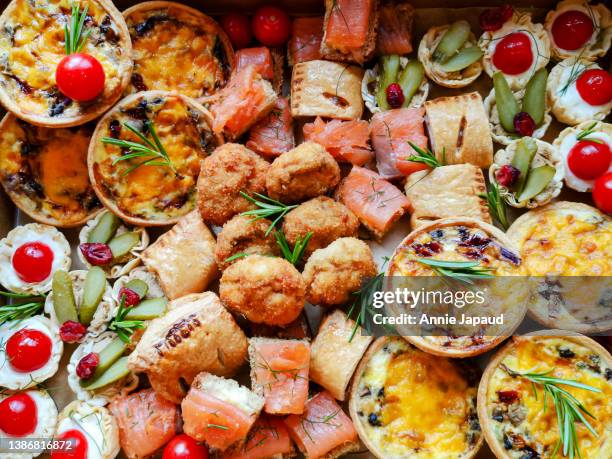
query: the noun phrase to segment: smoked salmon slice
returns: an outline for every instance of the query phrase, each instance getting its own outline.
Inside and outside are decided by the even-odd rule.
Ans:
[[[287,429],[282,419],[264,414],[262,414],[257,420],[249,432],[245,443],[239,447],[221,455],[221,459],[263,459],[285,457],[292,457],[295,452]]]
[[[328,12],[328,18],[324,40],[327,47],[339,50],[361,49],[365,44],[369,28],[370,14],[374,0],[332,0],[331,7]]]
[[[426,165],[421,163],[408,161],[409,156],[418,155],[409,144],[410,141],[425,151],[428,140],[425,134],[424,125],[424,109],[401,108],[374,114],[370,122],[371,136],[372,145],[375,151],[378,172],[383,178],[390,179],[408,175],[419,170],[427,169]]]
[[[393,1],[382,4],[379,11],[379,25],[376,46],[376,54],[380,56],[386,55],[397,54],[402,55],[409,54],[413,49],[411,41],[412,35],[412,26],[414,14],[414,9],[410,3]]]
[[[356,432],[350,418],[346,415],[338,404],[328,392],[324,391],[316,395],[307,402],[304,413],[300,415],[290,415],[284,421],[291,437],[296,443],[307,459],[316,459],[324,456],[331,459],[358,449],[358,441]]]
[[[293,121],[289,104],[287,98],[279,97],[272,111],[264,118],[253,126],[250,131],[246,147],[264,156],[278,156],[294,148],[295,144],[293,129]]]
[[[249,339],[249,354],[251,369],[251,385],[254,391],[265,398],[264,411],[271,414],[301,414],[308,396],[308,380],[310,357],[310,345],[307,341],[297,340],[288,340],[258,337]]]
[[[353,166],[349,174],[340,184],[336,192],[336,198],[346,205],[358,218],[363,225],[373,232],[377,239],[382,238],[396,220],[400,218],[407,210],[410,204],[408,199],[399,189],[375,172],[361,167]]]
[[[177,406],[161,397],[152,389],[146,389],[132,394],[115,398],[111,403],[109,407],[118,425],[121,448],[130,459],[149,457],[177,434],[177,426],[180,418]]]
[[[288,53],[290,66],[298,63],[322,59],[320,48],[323,35],[323,17],[298,17],[293,20],[292,25],[291,39],[288,44]]]
[[[369,162],[375,156],[369,145],[370,131],[370,127],[367,121],[361,120],[353,120],[345,121],[336,119],[326,122],[317,117],[313,123],[308,123],[303,126],[303,133],[306,141],[312,141],[321,145],[338,161],[344,161],[349,162],[355,165],[361,166]]]
[[[254,48],[245,48],[236,52],[236,67],[237,71],[246,67],[249,65],[254,65],[258,73],[264,78],[270,81],[274,80],[275,72],[271,51],[266,47],[256,47]]]

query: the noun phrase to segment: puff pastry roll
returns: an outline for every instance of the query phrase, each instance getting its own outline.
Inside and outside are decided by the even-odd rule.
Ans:
[[[457,96],[440,98],[425,102],[426,118],[425,118],[429,133],[429,137],[432,149],[438,160],[443,161],[447,164],[459,164],[468,163],[485,169],[492,163],[493,147],[488,119],[484,108],[483,101],[479,93],[473,92]]]

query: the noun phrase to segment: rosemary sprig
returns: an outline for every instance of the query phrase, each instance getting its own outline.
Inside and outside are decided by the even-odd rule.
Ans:
[[[306,248],[313,234],[312,232],[308,232],[304,238],[298,237],[292,251],[283,232],[278,230],[275,234],[275,238],[278,245],[284,258],[295,266],[300,262],[304,254]]]
[[[494,219],[498,221],[505,231],[509,226],[507,215],[507,207],[505,202],[500,195],[499,188],[496,183],[491,183],[488,191],[484,194],[479,194],[479,197],[486,200],[490,212]]]
[[[80,10],[78,1],[71,4],[71,14],[70,21],[64,25],[65,49],[67,55],[78,53],[83,47],[87,39],[91,33],[92,29],[89,29],[83,33],[83,27],[86,20],[89,5],[86,5],[82,11]]]
[[[0,291],[0,296],[11,299],[26,300],[30,300],[6,305],[0,307],[0,325],[16,320],[21,321],[38,314],[43,309],[45,300],[45,295],[31,295]]]
[[[598,125],[596,121],[589,126],[578,134],[576,137],[577,140],[581,140],[588,141],[595,143],[601,144],[605,143],[602,140],[593,138],[588,138],[589,135],[593,134],[595,126]]]
[[[422,163],[432,168],[440,167],[445,165],[445,150],[443,148],[442,161],[438,161],[434,153],[429,150],[424,150],[415,144],[408,140],[409,145],[417,152],[417,155],[412,155],[407,158],[408,161]]]
[[[141,143],[108,137],[104,137],[100,140],[106,144],[114,145],[128,150],[128,153],[115,159],[112,164],[115,165],[119,162],[134,159],[143,160],[129,167],[122,175],[126,175],[141,166],[165,166],[169,167],[176,172],[173,164],[160,140],[153,123],[150,119],[144,122],[146,132],[150,133],[153,141],[128,122],[124,122],[123,125],[137,136],[143,142]]]
[[[276,225],[285,215],[289,211],[298,206],[296,205],[286,205],[280,202],[258,193],[253,193],[254,198],[241,190],[240,194],[251,203],[257,206],[257,209],[253,209],[248,211],[242,212],[241,215],[246,216],[252,216],[254,221],[264,218],[270,218],[274,217],[274,219],[266,231],[265,236],[269,235]]]
[[[117,333],[117,334],[122,341],[129,343],[131,335],[133,334],[135,330],[144,328],[144,321],[140,320],[124,320],[124,319],[130,308],[125,306],[125,296],[122,295],[116,317],[112,321],[109,326],[109,329]]]
[[[495,278],[491,273],[491,269],[481,266],[479,261],[445,261],[421,258],[417,258],[416,261],[427,266],[434,271],[436,275],[466,284],[474,285],[474,280],[488,279]]]

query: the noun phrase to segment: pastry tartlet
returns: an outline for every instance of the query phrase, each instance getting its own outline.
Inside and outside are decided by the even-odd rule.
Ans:
[[[69,99],[60,92],[55,82],[55,68],[66,54],[64,40],[64,27],[70,20],[70,3],[65,0],[53,0],[41,3],[18,0],[13,0],[0,17],[0,53],[2,60],[0,79],[0,102],[15,115],[33,124],[55,128],[79,125],[96,118],[109,109],[121,96],[129,82],[132,69],[131,44],[127,27],[121,14],[110,0],[88,0],[87,21],[84,30],[91,31],[82,50],[99,61],[105,74],[104,91],[92,101],[80,102]]]
[[[235,58],[233,49],[224,31],[212,18],[195,9],[179,3],[160,1],[140,2],[123,12],[129,31],[132,43],[132,55],[134,62],[134,67],[129,88],[130,92],[153,90],[175,91],[193,98],[206,98],[212,96],[226,85],[235,66]]]

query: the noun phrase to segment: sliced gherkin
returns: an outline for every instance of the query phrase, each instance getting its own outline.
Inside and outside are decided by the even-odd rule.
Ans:
[[[448,29],[444,33],[433,54],[433,59],[438,62],[445,63],[461,49],[469,38],[471,30],[468,22],[464,20],[459,20],[450,25]]]
[[[88,236],[88,243],[106,243],[113,238],[121,222],[120,222],[119,218],[112,213],[107,211],[101,217],[96,225],[91,231]]]
[[[519,110],[519,105],[504,76],[501,72],[498,72],[493,75],[493,79],[496,102],[497,109],[502,127],[508,132],[515,132],[514,119]]]
[[[59,323],[62,324],[68,321],[78,322],[79,321],[77,313],[76,301],[75,300],[72,280],[67,272],[62,270],[59,270],[54,273],[52,280],[53,303],[55,313]]]

